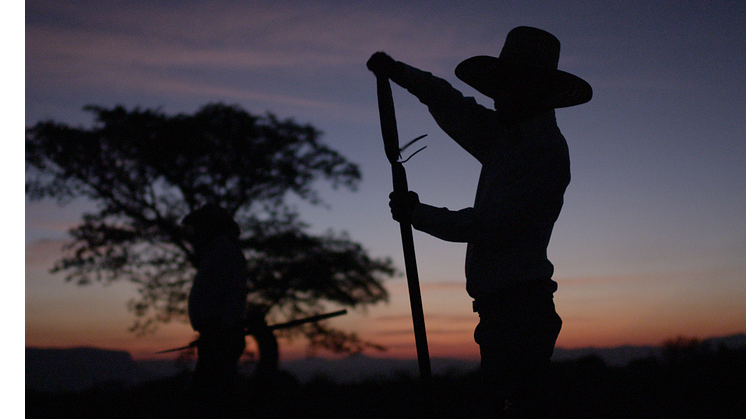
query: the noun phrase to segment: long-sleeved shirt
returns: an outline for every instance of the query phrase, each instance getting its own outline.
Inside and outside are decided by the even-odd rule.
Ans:
[[[238,244],[224,236],[219,236],[210,242],[199,260],[196,273],[188,299],[188,313],[191,324],[194,330],[204,333],[216,333],[232,331],[243,326],[246,307],[248,271],[246,260]]]
[[[502,122],[496,111],[481,106],[472,97],[465,97],[445,80],[398,62],[398,69],[391,79],[408,90],[427,106],[438,125],[456,142],[482,164],[474,206],[455,211],[423,204],[415,206],[412,222],[414,228],[444,240],[467,243],[467,250],[465,271],[467,292],[474,298],[496,292],[519,281],[550,281],[554,269],[547,257],[547,248],[554,224],[558,217],[563,203],[563,194],[570,180],[570,168],[567,144],[557,125],[553,110],[518,123],[509,124]]]

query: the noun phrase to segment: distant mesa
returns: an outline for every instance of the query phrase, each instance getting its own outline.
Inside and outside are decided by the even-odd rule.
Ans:
[[[26,348],[25,353],[26,358],[25,367],[26,388],[41,391],[55,392],[60,391],[82,391],[94,386],[115,383],[119,385],[129,385],[149,379],[148,374],[142,371],[127,352],[88,348],[52,349]]]

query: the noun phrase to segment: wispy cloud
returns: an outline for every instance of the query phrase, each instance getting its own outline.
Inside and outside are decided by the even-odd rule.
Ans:
[[[25,255],[25,264],[27,269],[31,268],[50,269],[55,261],[62,255],[62,248],[65,242],[61,240],[40,240],[26,246]]]
[[[316,71],[347,65],[359,66],[374,50],[386,48],[415,61],[436,60],[456,54],[462,57],[467,54],[464,38],[469,30],[446,19],[451,16],[445,13],[422,16],[417,9],[398,5],[394,7],[362,7],[356,3],[342,2],[204,2],[165,6],[161,3],[145,2],[84,2],[69,3],[32,2],[26,29],[27,60],[33,73],[65,69],[92,73],[117,67],[124,69],[136,67],[201,68],[217,69],[226,68],[253,71],[282,68],[299,72]],[[436,40],[430,35],[440,33]]]

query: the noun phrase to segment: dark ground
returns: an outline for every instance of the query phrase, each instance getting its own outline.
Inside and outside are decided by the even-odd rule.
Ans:
[[[560,418],[596,418],[613,419],[664,418],[746,419],[746,348],[735,350],[720,350],[670,352],[662,359],[651,358],[635,361],[624,367],[609,367],[596,356],[553,364],[554,392]],[[322,418],[326,419],[407,418],[478,418],[473,406],[478,380],[476,372],[470,374],[434,377],[432,398],[424,404],[420,379],[402,375],[392,379],[362,382],[355,384],[337,384],[321,377],[303,384],[286,374],[271,384],[243,378],[237,389],[234,417],[249,418]],[[114,384],[76,393],[54,394],[26,391],[26,418],[184,418],[193,417],[185,392],[189,377],[182,375],[131,387],[118,386]]]

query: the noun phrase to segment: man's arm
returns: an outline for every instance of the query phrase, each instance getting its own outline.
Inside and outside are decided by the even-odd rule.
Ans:
[[[465,96],[445,80],[399,61],[394,60],[384,53],[379,52],[374,54],[368,62],[368,67],[377,74],[384,75],[411,93],[427,106],[434,119],[445,132],[468,152],[482,163],[489,158],[494,147],[500,147],[505,140],[504,129],[496,118],[495,111],[486,108],[478,104],[474,98]]]
[[[416,229],[446,241],[470,243],[501,243],[507,245],[537,232],[552,226],[561,207],[561,201],[530,205],[523,208],[506,209],[502,210],[493,207],[491,211],[479,211],[471,206],[460,210],[451,210],[420,203],[418,195],[413,191],[403,193],[394,192],[390,196],[390,205],[393,218],[397,221],[409,223]]]
[[[509,237],[510,228],[514,225],[503,214],[478,214],[474,208],[470,207],[455,211],[444,208],[440,208],[420,203],[418,195],[412,191],[404,193],[394,192],[389,195],[392,218],[397,221],[411,224],[414,228],[446,241],[455,242],[476,242],[488,240],[493,241],[497,239]]]

